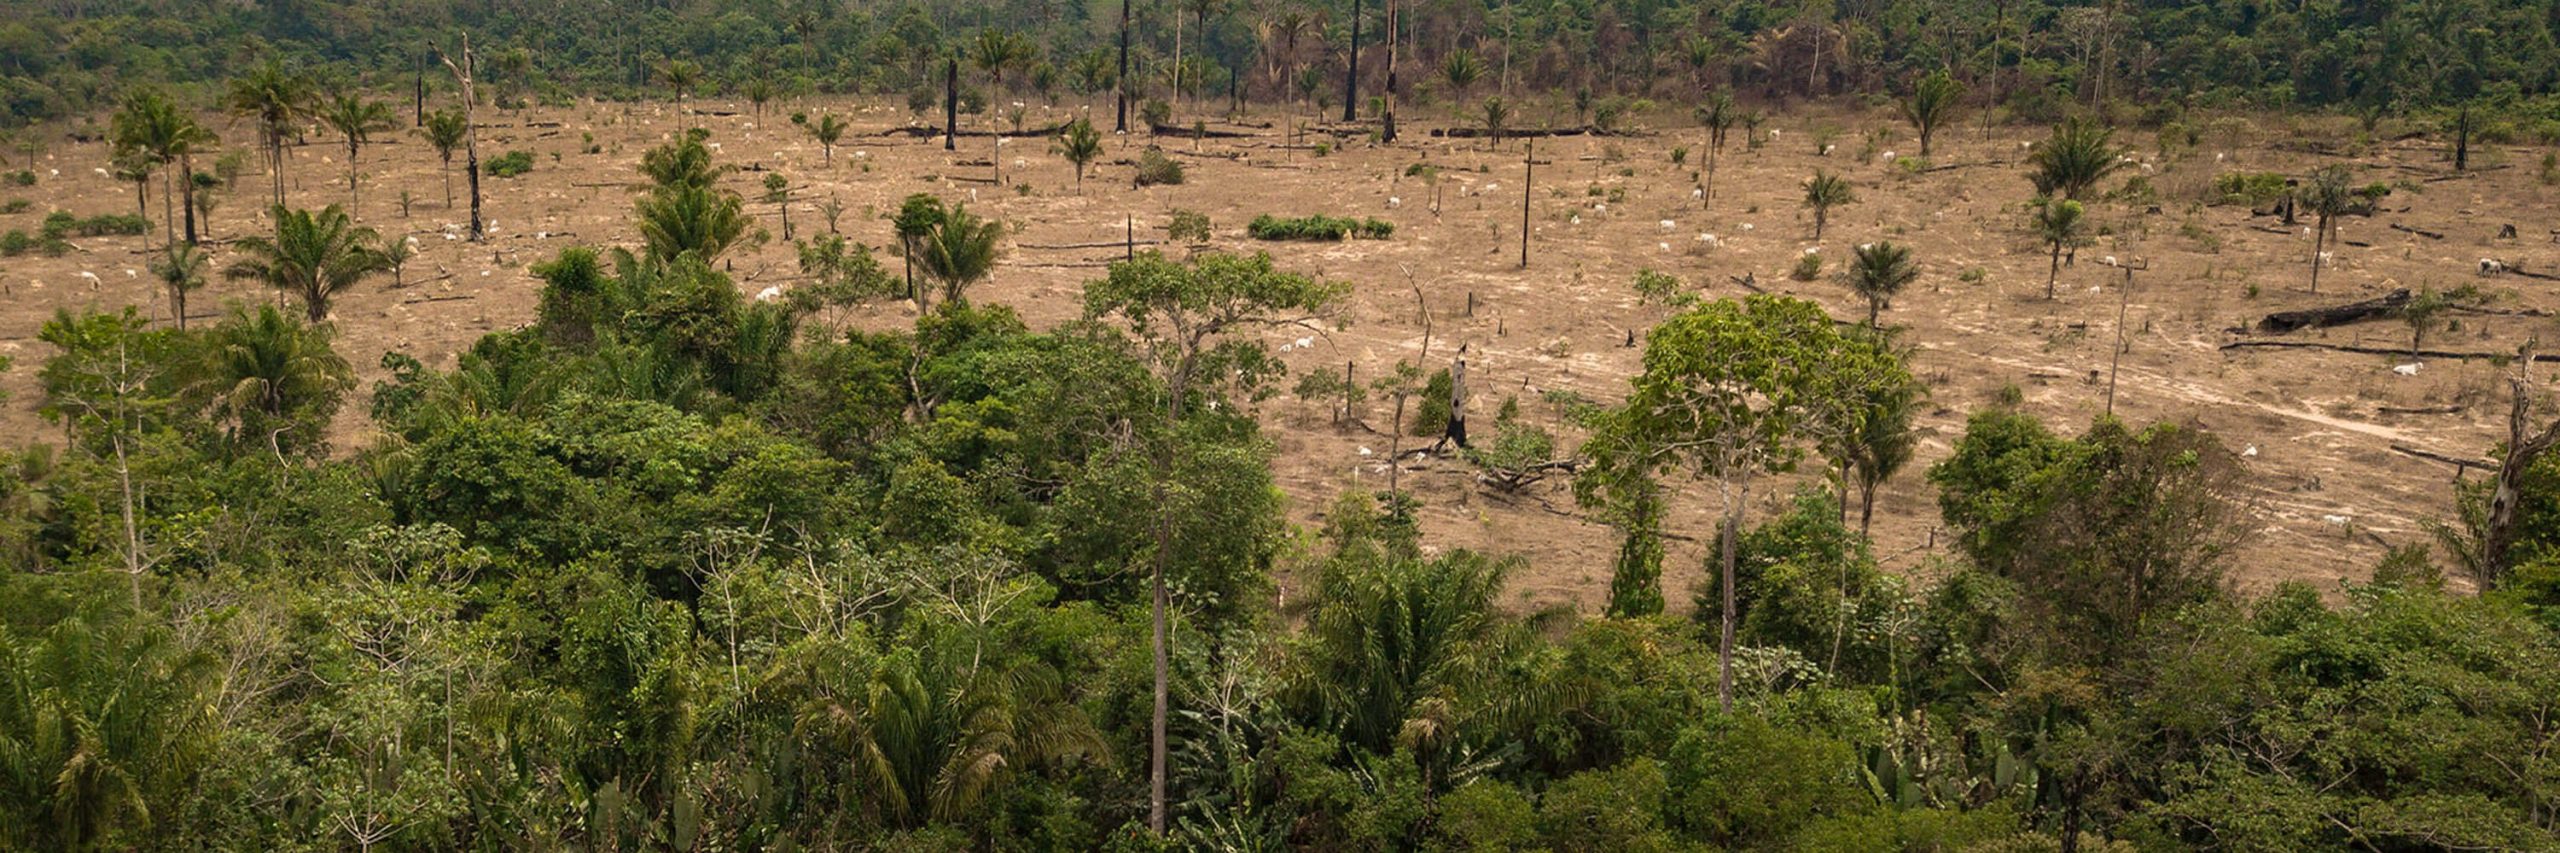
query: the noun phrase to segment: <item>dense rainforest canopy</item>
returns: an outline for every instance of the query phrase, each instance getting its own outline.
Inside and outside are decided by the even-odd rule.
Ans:
[[[2560,85],[2560,4],[2547,0],[2108,2],[1861,0],[1703,0],[1408,0],[1393,16],[1400,84],[1426,91],[1450,85],[1439,73],[1454,60],[1477,64],[1486,91],[1645,96],[1675,101],[1724,85],[1774,98],[1897,92],[1925,71],[1948,68],[1972,90],[2040,121],[2071,106],[2176,102],[2197,106],[2325,107],[2378,113],[2487,99],[2510,104],[2530,99],[2535,117],[2560,119],[2547,97]],[[219,81],[271,56],[387,84],[420,68],[435,45],[451,51],[467,31],[489,59],[485,76],[501,98],[629,95],[651,85],[668,59],[699,63],[708,90],[735,93],[761,79],[785,91],[900,93],[930,83],[938,57],[976,55],[982,31],[1018,36],[1020,83],[1057,95],[1110,89],[1120,68],[1115,51],[1123,5],[1106,0],[967,0],[949,3],[801,0],[727,2],[454,0],[203,2],[26,0],[0,26],[0,125],[63,117],[109,103],[131,83]],[[1272,101],[1340,96],[1342,79],[1357,23],[1365,95],[1386,86],[1385,0],[1131,2],[1132,74],[1157,91],[1178,79],[1186,91]],[[1180,49],[1182,74],[1163,72]]]

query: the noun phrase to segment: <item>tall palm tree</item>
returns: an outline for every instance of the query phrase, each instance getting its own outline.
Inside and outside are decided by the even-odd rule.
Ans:
[[[1100,135],[1087,119],[1079,118],[1068,126],[1060,135],[1055,147],[1058,153],[1074,165],[1079,194],[1087,166],[1100,156],[1102,145]]]
[[[1935,130],[1951,118],[1961,99],[1963,88],[1946,69],[1942,68],[1919,79],[1910,95],[1899,104],[1904,117],[1913,124],[1919,137],[1921,157],[1929,156]]]
[[[2059,271],[2064,250],[2077,248],[2086,241],[2087,224],[2082,204],[2074,200],[2040,197],[2034,201],[2034,227],[2040,239],[2050,245],[2051,255],[2046,296],[2048,300],[2055,298]]]
[[[988,29],[979,32],[969,47],[970,60],[977,69],[989,76],[994,94],[1003,94],[1006,73],[1028,63],[1033,55],[1033,46],[1027,37],[1006,30]]]
[[[396,115],[388,103],[365,100],[356,92],[342,92],[321,102],[318,109],[319,117],[343,136],[347,151],[347,173],[350,196],[349,209],[352,215],[360,215],[357,162],[362,146],[369,142],[372,134],[398,129]]]
[[[713,262],[741,237],[748,222],[741,197],[704,186],[680,185],[658,189],[638,204],[638,224],[650,258],[667,263],[686,253],[694,254],[706,263]]]
[[[453,155],[463,148],[469,131],[468,121],[462,112],[454,110],[439,110],[427,115],[420,129],[437,153],[441,161],[446,208],[453,205],[451,180]]]
[[[330,416],[336,412],[343,394],[354,386],[353,371],[331,346],[332,335],[326,327],[301,323],[269,303],[252,308],[235,305],[226,319],[208,334],[202,386],[217,420],[228,425],[234,445],[262,443],[278,456],[317,449]]]
[[[1831,208],[1856,202],[1852,188],[1844,177],[1817,169],[1813,177],[1807,182],[1802,204],[1813,210],[1816,223],[1813,239],[1819,242],[1827,222],[1827,217]]]
[[[1705,180],[1700,192],[1703,209],[1712,202],[1715,178],[1721,153],[1727,142],[1729,130],[1741,119],[1741,111],[1729,92],[1720,90],[1710,94],[1706,100],[1696,111],[1697,120],[1709,131],[1709,152]]]
[[[927,275],[942,283],[946,301],[962,301],[967,288],[991,273],[999,252],[997,244],[1002,232],[1002,224],[970,214],[964,205],[955,205],[920,241],[916,259]]]
[[[244,237],[235,245],[245,256],[223,272],[227,278],[256,281],[302,299],[309,322],[325,322],[332,299],[365,279],[388,269],[388,260],[377,246],[380,238],[373,229],[356,226],[342,208],[332,205],[316,213],[277,205],[270,209],[277,227],[273,237]]]
[[[175,174],[164,173],[164,232],[170,231],[169,216],[182,216],[186,219],[185,237],[190,244],[198,241],[194,222],[192,154],[218,142],[217,137],[183,110],[158,93],[146,90],[130,97],[112,122],[111,136],[117,148],[139,155],[160,166],[179,166]],[[170,183],[178,183],[184,204],[172,211],[167,189]]]
[[[149,262],[150,272],[168,289],[172,307],[173,321],[177,328],[184,329],[187,321],[186,306],[188,294],[207,284],[207,256],[197,245],[183,243],[172,243],[165,247],[163,255]]]
[[[137,215],[147,220],[148,214],[147,196],[150,180],[157,168],[157,160],[147,153],[117,144],[110,158],[111,174],[116,180],[133,182],[136,187]],[[172,242],[174,225],[170,224],[170,217],[164,216],[164,242]],[[168,204],[164,180],[164,207]],[[145,248],[149,248],[145,231]]]
[[[2122,151],[2111,144],[2112,130],[2088,119],[2074,118],[2054,128],[2051,137],[2036,144],[2030,153],[2031,179],[2039,196],[2057,196],[2064,199],[2079,199],[2100,181],[2127,166]]]
[[[658,74],[673,92],[676,106],[685,122],[685,127],[690,128],[691,122],[689,114],[684,114],[686,95],[701,82],[702,68],[697,64],[687,60],[677,59],[668,61],[659,67]]]
[[[307,77],[289,70],[278,60],[272,58],[231,81],[225,99],[226,108],[232,113],[256,121],[268,152],[269,165],[273,183],[273,205],[283,206],[285,198],[283,176],[284,140],[293,133],[297,124],[307,119],[315,98],[313,85]]]
[[[1869,308],[1866,324],[1870,329],[1876,329],[1881,311],[1899,291],[1916,279],[1919,272],[1909,247],[1885,240],[1858,246],[1851,267],[1845,272],[1844,283],[1868,302]]]
[[[2312,256],[2310,290],[2317,294],[2318,279],[2326,252],[2326,239],[2335,226],[2335,219],[2355,207],[2358,195],[2350,185],[2350,176],[2344,166],[2329,165],[2315,171],[2302,197],[2302,206],[2315,215],[2315,250]]]

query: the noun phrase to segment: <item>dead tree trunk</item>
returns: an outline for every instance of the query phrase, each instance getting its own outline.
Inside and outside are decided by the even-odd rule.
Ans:
[[[2509,568],[2509,553],[2517,537],[2517,508],[2521,498],[2521,484],[2526,472],[2560,439],[2560,420],[2556,420],[2536,435],[2526,435],[2530,404],[2529,385],[2521,378],[2511,380],[2512,406],[2509,421],[2509,439],[2507,451],[2501,462],[2491,497],[2480,555],[2480,580],[2484,589],[2496,587]],[[2528,358],[2522,361],[2529,366],[2532,359]]]

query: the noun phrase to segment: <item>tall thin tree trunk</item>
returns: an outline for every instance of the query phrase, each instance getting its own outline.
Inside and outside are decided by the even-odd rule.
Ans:
[[[358,177],[357,162],[359,154],[359,146],[350,140],[347,169],[350,197],[349,215],[351,219],[360,219],[360,201],[358,193]]]
[[[199,244],[199,235],[193,175],[191,161],[191,153],[180,155],[180,183],[181,203],[183,208],[184,232],[186,242],[191,246]]]
[[[1154,835],[1164,836],[1167,819],[1168,729],[1170,696],[1169,687],[1169,596],[1166,579],[1170,564],[1172,520],[1165,483],[1172,475],[1174,452],[1170,434],[1159,450],[1159,469],[1152,496],[1157,512],[1151,587],[1153,706],[1150,727],[1150,797],[1149,828]],[[1174,373],[1168,388],[1168,430],[1179,422],[1183,397],[1186,393],[1190,369],[1188,358]]]
[[[1720,706],[1725,711],[1732,710],[1733,688],[1733,654],[1737,613],[1736,583],[1737,545],[1741,516],[1748,491],[1747,483],[1736,487],[1734,500],[1724,515],[1720,547],[1720,583],[1721,613],[1719,637],[1719,681],[1718,694]]]
[[[1356,120],[1358,79],[1359,75],[1359,30],[1361,11],[1361,0],[1353,0],[1344,101],[1343,121],[1348,122]]]
[[[1114,83],[1117,105],[1115,125],[1115,132],[1125,134],[1128,129],[1128,81],[1130,28],[1130,0],[1123,0],[1120,17],[1119,46],[1119,71]]]
[[[2312,260],[2310,282],[2310,292],[2316,295],[2319,276],[2322,265],[2322,255],[2325,249],[2325,239],[2329,229],[2330,220],[2328,215],[2324,213],[2318,218],[2315,239],[2315,250]]]
[[[1398,6],[1395,0],[1386,0],[1386,40],[1388,58],[1382,116],[1382,141],[1392,143],[1397,138],[1396,111],[1396,98],[1398,86],[1398,65],[1401,39],[1398,24]]]
[[[946,151],[956,151],[956,113],[958,102],[956,83],[957,75],[957,57],[947,60],[945,104],[946,116],[946,130],[945,147]]]

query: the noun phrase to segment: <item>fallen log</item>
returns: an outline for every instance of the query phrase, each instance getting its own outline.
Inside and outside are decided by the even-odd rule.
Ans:
[[[1499,135],[1503,138],[1541,138],[1579,136],[1635,136],[1639,134],[1628,131],[1604,131],[1586,125],[1577,127],[1549,128],[1504,129]],[[1434,128],[1430,135],[1437,138],[1470,139],[1493,136],[1486,128],[1462,127]]]
[[[2483,459],[2453,456],[2434,452],[2399,443],[2393,443],[2388,445],[2391,450],[2422,459],[2453,465],[2459,469],[2478,468],[2485,470],[2493,470],[2499,467],[2497,463]]]
[[[1158,136],[1205,139],[1210,138],[1230,139],[1237,138],[1252,138],[1259,135],[1251,132],[1194,128],[1160,124],[1151,124],[1150,133]]]
[[[1159,245],[1162,241],[1151,239],[1121,240],[1058,244],[1041,244],[1021,243],[1015,244],[1015,248],[1039,250],[1066,250],[1112,248],[1120,248],[1128,246],[1148,246]]]
[[[956,134],[961,137],[984,137],[1001,136],[1013,138],[1051,137],[1059,135],[1069,125],[1063,123],[1052,126],[1026,129],[1018,132],[1009,132],[969,129],[959,129]],[[881,137],[906,136],[910,137],[929,138],[943,135],[943,129],[938,127],[912,126],[903,126],[885,129],[874,135]]]
[[[2303,349],[2404,357],[2467,360],[2514,359],[2517,354],[2508,352],[2474,352],[2434,350],[2331,344],[2302,341],[2279,341],[2245,340],[2224,343],[2217,348],[2224,351],[2239,349]],[[2533,361],[2560,363],[2560,354],[2537,354],[2532,355]]]
[[[2394,222],[2388,225],[2393,230],[2415,234],[2432,239],[2441,240],[2445,238],[2444,233],[2409,226]]]
[[[2385,405],[2376,407],[2377,414],[2392,415],[2419,415],[2442,414],[2457,414],[2463,411],[2465,407],[2458,405],[2428,406],[2422,407],[2398,407]]]
[[[2404,310],[2413,297],[2406,288],[2393,291],[2381,297],[2340,305],[2271,313],[2262,318],[2255,327],[2260,333],[2281,334],[2308,328],[2336,326],[2393,316]]]

